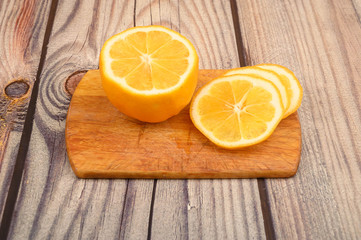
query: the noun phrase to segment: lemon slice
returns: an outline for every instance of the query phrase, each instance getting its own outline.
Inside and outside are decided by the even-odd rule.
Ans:
[[[103,87],[108,98],[112,104],[125,114],[136,119],[147,122],[158,122],[163,121],[179,113],[190,101],[196,87],[198,71],[198,57],[195,49],[191,42],[183,36],[176,32],[167,28],[160,26],[147,26],[131,28],[112,37],[105,42],[100,53],[100,62],[99,64]]]
[[[190,109],[190,114],[193,124],[211,141],[221,147],[229,149],[236,149],[256,144],[265,140],[270,136],[282,118],[283,114],[283,108],[280,93],[274,84],[264,79],[249,75],[231,75],[218,78],[208,83],[197,92],[192,101]]]
[[[233,69],[225,73],[225,76],[227,76],[235,74],[243,74],[252,75],[256,77],[260,77],[270,81],[276,86],[279,91],[280,92],[282,105],[285,110],[288,109],[289,105],[286,88],[285,87],[282,83],[281,77],[273,72],[268,70],[257,67],[251,66],[249,67],[245,67]]]
[[[288,117],[291,114],[297,111],[297,110],[301,104],[303,94],[303,90],[301,85],[300,84],[300,83],[292,71],[285,67],[280,65],[274,64],[259,64],[261,65],[256,65],[256,67],[272,71],[280,76],[282,83],[286,88],[288,98],[290,103],[284,114],[284,118]]]

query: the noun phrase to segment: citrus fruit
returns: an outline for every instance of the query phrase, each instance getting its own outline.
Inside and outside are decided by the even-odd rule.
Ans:
[[[195,49],[191,42],[183,36],[176,32],[167,28],[160,26],[148,26],[144,27],[137,27],[131,28],[112,37],[105,42],[101,50],[99,66],[104,90],[111,103],[123,113],[129,116],[145,122],[161,122],[177,114],[190,102],[196,86],[198,71],[198,57]]]
[[[279,91],[280,92],[282,105],[284,109],[288,109],[289,103],[287,96],[287,92],[285,87],[282,83],[280,76],[271,71],[263,69],[258,67],[250,66],[251,67],[246,67],[236,68],[229,71],[225,73],[226,76],[236,74],[241,74],[254,75],[254,76],[263,78],[270,81],[276,86]]]
[[[236,149],[256,144],[265,140],[270,136],[282,118],[283,114],[283,109],[280,94],[274,84],[261,78],[249,75],[242,75],[237,75],[223,76],[208,83],[199,90],[195,95],[192,101],[190,109],[190,114],[192,121],[197,129],[201,132],[212,142],[221,147],[229,149]]]
[[[286,88],[288,98],[290,103],[284,114],[284,118],[288,117],[291,114],[297,111],[297,110],[301,104],[303,92],[303,90],[298,80],[292,71],[285,67],[280,65],[274,64],[258,64],[260,65],[256,65],[256,67],[272,71],[280,76],[283,84]]]

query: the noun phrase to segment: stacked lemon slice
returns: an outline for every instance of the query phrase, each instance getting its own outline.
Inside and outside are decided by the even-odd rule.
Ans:
[[[233,69],[222,76],[210,82],[201,88],[196,94],[192,101],[190,111],[191,118],[194,124],[207,138],[220,147],[231,149],[235,149],[252,145],[263,141],[271,135],[280,121],[296,111],[301,104],[302,94],[302,88],[299,82],[293,73],[288,69],[282,66],[273,64],[262,64],[256,66]]]

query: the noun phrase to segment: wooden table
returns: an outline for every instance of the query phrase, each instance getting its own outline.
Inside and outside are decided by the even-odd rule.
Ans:
[[[139,1],[5,0],[0,2],[0,107],[1,111],[0,124],[0,193],[1,239],[61,239],[298,239],[361,239],[361,27],[360,22],[361,2],[357,0],[304,0],[278,1],[274,0],[188,1]],[[133,180],[121,179],[107,180],[78,179],[72,171],[67,156],[64,139],[65,118],[72,93],[84,70],[98,68],[98,57],[101,46],[108,37],[130,27],[151,24],[164,25],[180,32],[194,43],[200,57],[200,68],[225,69],[267,62],[285,65],[294,71],[304,88],[304,99],[298,112],[302,128],[302,155],[299,170],[295,177],[287,179],[177,180]]]

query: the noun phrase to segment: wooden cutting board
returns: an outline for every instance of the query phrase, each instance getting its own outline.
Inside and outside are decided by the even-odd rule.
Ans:
[[[66,143],[69,159],[73,170],[78,177],[83,178],[259,178],[288,177],[293,176],[296,172],[299,164],[301,149],[301,132],[299,120],[296,113],[283,120],[269,139],[260,144],[239,150],[226,150],[218,147],[204,137],[193,125],[189,116],[189,107],[184,108],[181,113],[161,123],[152,124],[141,122],[126,116],[118,111],[108,100],[102,88],[99,70],[89,70],[78,85],[72,98],[68,112],[66,126]],[[200,70],[199,74],[198,87],[222,74],[225,70]]]

